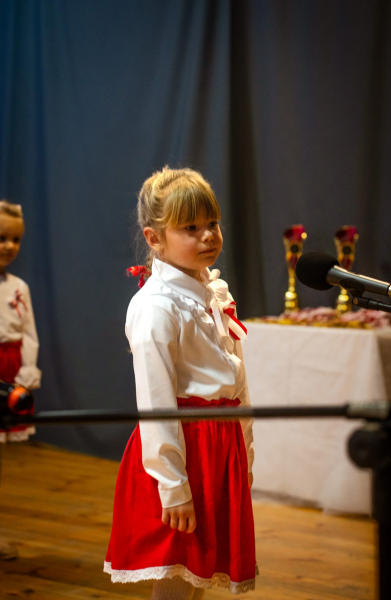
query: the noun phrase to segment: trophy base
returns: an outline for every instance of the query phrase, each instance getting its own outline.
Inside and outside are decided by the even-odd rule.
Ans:
[[[336,309],[338,314],[341,315],[345,313],[350,312],[352,309],[352,302],[350,297],[347,292],[344,288],[341,288],[341,290],[336,302]]]
[[[299,310],[298,297],[296,292],[294,291],[289,291],[289,290],[285,293],[284,312],[287,313],[296,312]]]

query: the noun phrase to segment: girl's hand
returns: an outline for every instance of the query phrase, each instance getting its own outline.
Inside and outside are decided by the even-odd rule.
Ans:
[[[196,525],[196,519],[193,499],[183,504],[173,507],[167,508],[163,508],[162,515],[162,522],[165,524],[170,524],[172,529],[177,529],[182,532],[190,533],[194,532]]]
[[[253,484],[253,473],[251,472],[248,473],[249,484],[250,490]]]

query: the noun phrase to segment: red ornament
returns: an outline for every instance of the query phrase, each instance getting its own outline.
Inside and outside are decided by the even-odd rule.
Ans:
[[[358,238],[358,232],[356,227],[354,226],[347,226],[347,225],[342,227],[336,232],[335,237],[338,238],[341,243],[355,243]]]
[[[305,229],[303,225],[294,225],[284,231],[284,238],[291,242],[298,241],[302,241],[303,237],[304,232],[305,234]]]
[[[335,235],[335,241],[337,249],[340,266],[345,269],[351,271],[353,266],[355,255],[355,247],[359,237],[357,229],[355,226],[351,226],[345,225],[338,230]]]
[[[21,291],[17,290],[15,292],[15,299],[11,300],[9,303],[10,307],[16,309],[17,312],[19,317],[21,317],[21,313],[19,309],[19,304],[21,304],[27,312],[27,307],[22,297]]]
[[[302,252],[303,242],[306,239],[307,235],[305,231],[305,227],[302,224],[292,225],[292,226],[284,231],[283,237],[286,253],[286,260],[289,268],[295,270],[297,262]]]

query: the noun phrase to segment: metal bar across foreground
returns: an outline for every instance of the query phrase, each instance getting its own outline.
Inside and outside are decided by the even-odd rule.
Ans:
[[[143,411],[126,412],[107,410],[80,410],[46,411],[40,412],[34,415],[0,415],[0,421],[1,427],[9,427],[22,424],[47,425],[82,423],[101,423],[131,421],[177,420],[186,421],[211,420],[234,420],[246,418],[264,419],[275,418],[327,418],[344,417],[350,419],[362,419],[383,421],[391,418],[391,403],[387,401],[377,401],[379,402],[351,403],[334,406],[301,406],[267,407],[254,407],[191,409]]]
[[[391,492],[391,451],[391,405],[390,401],[351,403],[335,406],[299,406],[238,408],[223,408],[187,409],[125,412],[105,410],[80,410],[40,412],[35,415],[0,414],[0,428],[7,428],[19,424],[54,425],[84,423],[103,423],[129,421],[177,420],[184,421],[215,420],[235,420],[245,418],[330,418],[341,417],[351,419],[361,419],[378,422],[376,427],[359,429],[349,440],[349,448],[352,459],[359,466],[373,469],[373,514],[378,523],[378,600],[391,600],[391,582],[389,564],[389,558],[391,550],[391,527],[390,522]],[[351,444],[353,437],[359,433],[359,438],[353,446]]]

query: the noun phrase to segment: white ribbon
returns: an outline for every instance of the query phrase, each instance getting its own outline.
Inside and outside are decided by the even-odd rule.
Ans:
[[[218,331],[222,338],[223,337],[227,337],[227,333],[225,330],[222,320],[219,305],[214,294],[212,294],[212,298],[210,304],[210,308],[212,309],[212,313],[214,317],[215,323],[217,327]]]

